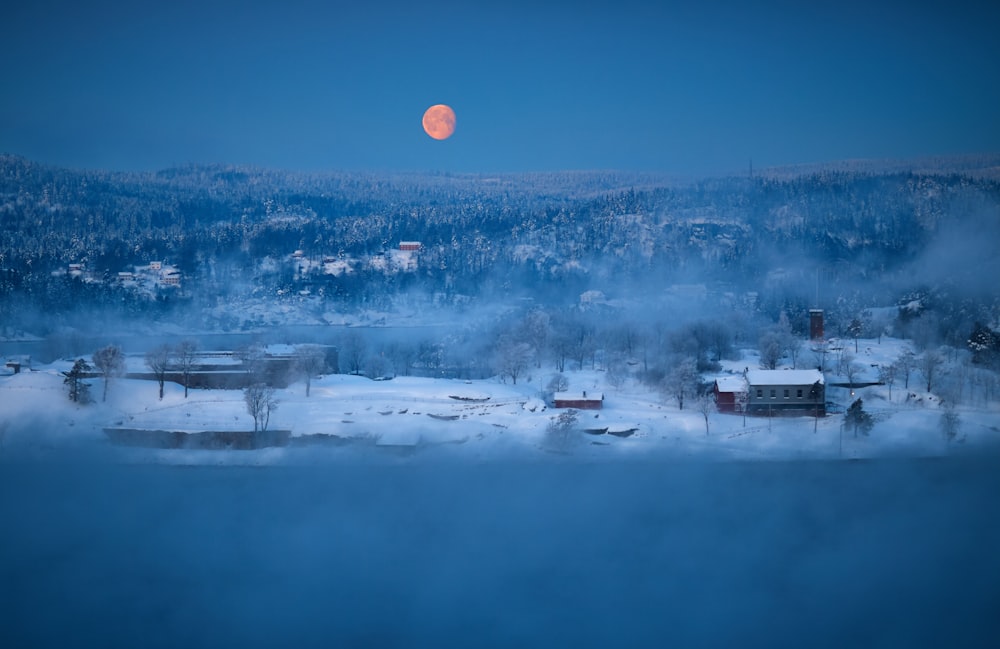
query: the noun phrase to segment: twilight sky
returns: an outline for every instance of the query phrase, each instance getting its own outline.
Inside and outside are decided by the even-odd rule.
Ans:
[[[717,0],[695,2],[506,0],[490,6],[471,0],[384,1],[124,0],[34,0],[10,4],[0,14],[0,150],[48,163],[121,170],[161,168],[191,162],[221,162],[293,169],[429,170],[471,172],[595,169],[651,170],[685,174],[721,173],[765,166],[859,158],[883,158],[1000,151],[1000,9],[969,0],[918,2],[801,0],[797,2]],[[449,103],[457,113],[456,135],[445,141],[433,141],[420,129],[423,110],[434,103]]]

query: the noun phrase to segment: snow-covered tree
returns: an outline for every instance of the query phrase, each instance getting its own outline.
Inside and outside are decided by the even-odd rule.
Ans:
[[[271,413],[277,409],[278,401],[275,397],[275,389],[263,383],[255,383],[246,387],[243,392],[247,410],[254,421],[254,432],[266,432]]]
[[[908,389],[908,386],[911,374],[916,367],[916,358],[913,352],[908,349],[904,349],[894,363],[898,370],[899,375],[901,375],[904,381],[904,389]]]
[[[546,437],[549,445],[560,449],[565,448],[569,441],[571,435],[577,426],[578,420],[578,411],[574,409],[562,410],[557,416],[552,417],[546,429]]]
[[[519,377],[530,365],[534,351],[529,343],[516,340],[508,336],[500,336],[494,351],[494,362],[501,379],[510,378],[515,386]]]
[[[364,363],[367,353],[367,343],[360,333],[356,331],[350,331],[341,341],[339,357],[345,365],[348,374],[356,375],[360,375],[364,368]]]
[[[197,364],[197,343],[192,340],[186,340],[179,343],[173,354],[173,362],[182,376],[184,388],[184,395],[187,399],[189,389],[190,377]]]
[[[926,385],[926,391],[931,392],[935,380],[943,364],[943,359],[939,353],[932,350],[927,350],[920,359],[920,369],[924,377]]]
[[[326,366],[326,357],[323,348],[318,345],[311,344],[296,346],[294,360],[293,371],[304,379],[306,387],[306,396],[310,397],[311,385],[312,379],[324,371]]]
[[[165,344],[156,347],[148,351],[145,355],[145,364],[153,374],[159,386],[159,399],[163,400],[165,378],[171,357],[171,349]]]
[[[700,379],[694,359],[686,358],[677,363],[667,374],[662,383],[662,390],[666,395],[675,399],[679,409],[683,411],[685,399],[694,395],[697,391]]]
[[[875,424],[871,415],[864,411],[862,399],[858,398],[850,405],[845,414],[845,424],[853,429],[855,438],[859,432],[867,436]]]
[[[125,357],[121,348],[116,345],[109,345],[99,349],[92,355],[92,361],[95,367],[102,376],[104,384],[103,389],[102,401],[106,401],[109,384],[112,379],[123,374],[125,369]]]
[[[776,369],[784,352],[784,342],[780,334],[772,330],[768,330],[760,337],[758,346],[760,357],[760,364],[763,369]]]
[[[70,371],[63,372],[64,377],[64,383],[68,386],[69,400],[75,403],[85,404],[90,402],[89,389],[89,384],[84,381],[84,377],[93,369],[84,359],[80,358],[74,364]]]
[[[536,367],[541,367],[541,351],[545,348],[550,332],[550,316],[544,311],[540,309],[534,309],[526,314],[519,327],[519,337],[533,348],[539,352],[535,356]]]
[[[717,405],[713,393],[709,392],[701,395],[696,399],[695,406],[697,411],[703,415],[707,437],[710,434],[709,425],[709,416],[717,411]]]
[[[890,403],[892,400],[892,388],[897,378],[898,366],[894,363],[886,365],[880,365],[878,369],[879,381],[888,386],[889,390],[888,396]]]

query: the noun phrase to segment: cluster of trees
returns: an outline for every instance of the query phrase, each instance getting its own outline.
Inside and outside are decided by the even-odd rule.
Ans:
[[[72,368],[68,371],[63,372],[64,377],[64,383],[67,387],[70,401],[81,404],[86,404],[90,402],[90,386],[86,379],[97,375],[103,379],[102,401],[106,401],[110,384],[113,379],[122,375],[125,370],[125,356],[120,346],[111,344],[96,350],[92,355],[92,365],[82,358],[76,360]]]
[[[595,173],[499,176],[488,180],[472,175],[297,174],[221,166],[185,167],[153,174],[76,171],[46,167],[13,156],[0,156],[0,323],[15,323],[33,313],[52,326],[58,313],[85,305],[117,310],[127,317],[161,317],[177,308],[203,308],[239,292],[293,295],[305,284],[326,299],[352,306],[368,305],[406,291],[478,296],[529,295],[548,307],[561,306],[592,287],[621,295],[632,287],[641,292],[649,279],[712,282],[761,293],[763,311],[771,318],[812,294],[811,271],[820,266],[825,284],[838,284],[844,317],[832,319],[842,335],[858,333],[855,321],[864,305],[885,304],[896,293],[915,289],[912,261],[934,250],[935,240],[959,231],[987,241],[997,228],[994,217],[1000,201],[1000,183],[987,177],[944,173],[819,171],[797,175],[714,179],[682,185],[648,175]],[[403,239],[421,240],[420,273],[394,274],[375,272],[297,277],[288,255],[297,248],[309,256],[378,254]],[[191,305],[166,292],[156,303],[105,280],[131,265],[166,258],[182,270]],[[917,318],[918,328],[939,337],[969,328],[974,318],[992,322],[981,298],[971,311],[961,292],[942,291],[932,283],[925,292],[936,296],[923,307],[938,318]],[[83,263],[98,283],[58,273],[71,263]],[[968,284],[951,269],[937,278]],[[798,266],[809,269],[778,276],[771,271]]]
[[[163,400],[164,392],[164,384],[169,371],[180,373],[184,390],[184,397],[187,398],[189,393],[190,378],[198,363],[198,344],[192,340],[186,340],[180,342],[175,348],[168,345],[159,345],[145,354],[145,364],[154,375],[159,387],[159,399]]]

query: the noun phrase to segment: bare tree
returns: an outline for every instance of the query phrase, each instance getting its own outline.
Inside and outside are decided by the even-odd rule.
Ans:
[[[853,360],[848,360],[844,367],[844,374],[848,381],[851,396],[854,396],[854,386],[855,380],[858,376],[862,368],[859,364],[852,361]]]
[[[247,376],[246,381],[248,386],[262,381],[264,372],[265,362],[265,351],[263,346],[259,343],[253,343],[235,352],[236,357],[241,361],[243,369]]]
[[[911,372],[916,368],[916,359],[914,353],[907,349],[902,352],[895,362],[895,364],[898,369],[899,374],[901,374],[904,380],[904,389],[908,389]]]
[[[556,373],[550,380],[546,386],[543,396],[547,401],[551,399],[556,392],[563,392],[567,390],[569,386],[568,380],[562,373]]]
[[[275,389],[263,383],[258,382],[250,385],[244,389],[244,398],[248,413],[254,418],[254,432],[266,432],[271,413],[277,409],[278,402],[275,396]]]
[[[364,361],[366,356],[367,346],[365,340],[359,332],[355,331],[350,331],[343,339],[341,345],[341,352],[340,356],[346,365],[347,373],[355,375],[360,375],[364,367]]]
[[[934,381],[943,363],[941,355],[934,351],[928,350],[922,357],[920,361],[920,368],[925,380],[927,392],[931,392]]]
[[[896,379],[898,370],[897,365],[895,363],[887,365],[880,365],[878,369],[879,379],[881,382],[889,387],[889,401],[892,402],[892,388]]]
[[[197,343],[191,340],[185,340],[178,344],[173,356],[173,361],[177,368],[181,372],[184,388],[184,395],[187,399],[189,389],[190,377],[197,364]]]
[[[169,362],[171,358],[171,350],[166,344],[162,344],[148,351],[145,355],[145,364],[153,374],[159,386],[159,399],[162,400],[164,395],[164,384]]]
[[[496,366],[501,378],[510,377],[516,386],[518,377],[529,367],[534,350],[528,343],[517,341],[508,336],[501,336],[497,343],[494,354]]]
[[[526,314],[519,327],[519,337],[540,353],[535,357],[536,367],[541,367],[541,352],[544,348],[548,339],[550,331],[550,315],[541,309],[535,309]]]
[[[802,342],[798,337],[790,336],[786,340],[786,348],[785,350],[791,361],[793,369],[797,369],[797,362],[801,352],[802,346]]]
[[[109,345],[99,349],[93,354],[92,359],[94,366],[103,377],[104,385],[102,401],[106,401],[109,383],[112,378],[119,376],[124,373],[125,365],[125,358],[121,348],[116,345]]]
[[[695,403],[696,410],[702,414],[704,419],[706,431],[706,436],[710,435],[709,426],[709,416],[717,410],[716,402],[713,393],[706,393],[699,396]]]
[[[856,317],[852,319],[848,325],[847,330],[855,342],[855,353],[858,353],[858,340],[864,330],[864,326],[861,319]]]
[[[676,399],[679,409],[683,410],[685,398],[694,394],[697,390],[698,383],[700,379],[695,360],[690,358],[686,358],[676,364],[664,379],[662,387],[665,394]]]
[[[394,375],[393,365],[391,361],[386,355],[380,353],[369,356],[365,363],[364,375],[373,380],[380,380],[388,376]]]
[[[781,358],[784,352],[784,347],[782,338],[776,331],[767,331],[759,338],[759,344],[760,364],[763,369],[775,369]]]
[[[304,379],[306,386],[306,397],[310,396],[312,378],[323,372],[326,366],[326,361],[324,349],[318,345],[312,344],[301,345],[295,349],[295,354],[293,370]]]

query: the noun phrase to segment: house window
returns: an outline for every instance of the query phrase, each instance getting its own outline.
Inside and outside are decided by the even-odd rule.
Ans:
[[[772,398],[776,398],[776,389],[771,389],[770,392],[770,397]]]
[[[762,389],[758,389],[757,388],[756,393],[757,398],[762,398],[763,396],[763,391]]]
[[[797,398],[802,398],[803,396],[803,390],[801,389],[797,389]]]
[[[787,399],[790,395],[790,390],[788,389],[784,389],[783,393],[783,397]]]

